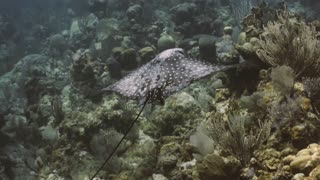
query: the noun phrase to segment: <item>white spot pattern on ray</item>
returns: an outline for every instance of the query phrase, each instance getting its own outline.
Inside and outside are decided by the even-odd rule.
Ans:
[[[117,92],[124,96],[134,99],[139,100],[143,99],[152,94],[152,98],[148,101],[151,103],[161,101],[170,95],[186,87],[194,81],[201,78],[213,73],[220,71],[226,68],[228,66],[220,66],[214,65],[204,62],[186,57],[182,49],[178,48],[173,49],[165,50],[149,62],[125,77],[117,82],[108,87],[107,89]]]

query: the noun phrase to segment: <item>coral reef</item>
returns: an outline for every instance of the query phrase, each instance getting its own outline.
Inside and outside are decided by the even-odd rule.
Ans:
[[[151,134],[154,136],[173,135],[178,134],[180,128],[184,124],[194,123],[194,122],[201,113],[201,108],[197,102],[192,96],[187,93],[182,93],[173,96],[167,100],[164,106],[155,110],[150,116],[149,119],[150,122],[147,122],[146,127],[146,133]]]
[[[319,149],[319,145],[317,144],[311,144],[306,148],[301,150],[295,155],[289,155],[283,158],[283,164],[288,167],[287,171],[292,171],[293,174],[295,174],[294,177],[299,176],[301,176],[305,178],[317,179],[319,176],[319,159],[318,155]]]
[[[230,117],[226,124],[222,121],[224,120],[217,117],[213,117],[213,119],[208,130],[209,135],[221,148],[221,149],[230,153],[240,161],[243,166],[249,163],[250,160],[253,155],[254,150],[258,149],[265,140],[269,137],[270,133],[271,124],[270,122],[260,123],[258,129],[250,129],[250,127],[245,127],[245,124],[249,124],[251,120],[244,116],[243,117],[234,115]]]
[[[240,162],[233,157],[221,158],[223,157],[214,154],[210,154],[206,156],[205,155],[203,162],[199,163],[197,166],[198,171],[200,179],[214,179],[221,180],[225,179],[236,180],[240,175]]]
[[[186,0],[58,0],[52,1],[22,0],[0,1],[0,180],[35,180],[90,179],[116,147],[141,109],[142,105],[151,92],[162,96],[151,99],[142,112],[138,120],[112,157],[94,179],[123,180],[231,180],[272,179],[276,180],[299,179],[320,179],[320,131],[320,23],[319,2],[314,0],[289,0],[285,3],[273,0]],[[221,70],[226,70],[209,76],[209,74]],[[120,94],[128,96],[130,101]],[[116,90],[117,94],[108,90]]]

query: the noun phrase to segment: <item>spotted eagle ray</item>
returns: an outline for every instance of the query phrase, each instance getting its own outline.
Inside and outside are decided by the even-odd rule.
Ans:
[[[131,99],[140,100],[145,101],[150,96],[149,103],[158,103],[163,104],[165,98],[176,92],[177,92],[186,87],[194,81],[208,75],[222,70],[226,68],[226,66],[220,66],[214,65],[201,61],[187,58],[183,50],[179,48],[174,48],[163,51],[148,63],[144,65],[119,81],[108,87],[105,89],[114,91]]]
[[[103,90],[116,92],[131,99],[142,101],[143,105],[140,111],[133,122],[132,122],[122,138],[103,164],[91,179],[92,179],[98,174],[113,155],[138,119],[147,103],[161,104],[163,105],[166,98],[174,93],[179,91],[186,87],[196,80],[217,72],[221,71],[234,66],[215,65],[202,61],[190,58],[187,57],[183,49],[179,48],[174,48],[163,51],[152,60],[131,73],[115,83]]]

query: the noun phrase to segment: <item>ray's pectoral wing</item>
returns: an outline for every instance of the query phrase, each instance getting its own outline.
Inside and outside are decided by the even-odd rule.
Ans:
[[[106,88],[109,90],[114,91],[124,96],[131,98],[131,99],[140,100],[146,97],[151,88],[154,86],[154,76],[158,73],[156,73],[160,62],[158,58],[156,57],[148,63],[140,67],[140,68],[126,76],[122,79]]]
[[[194,81],[214,73],[228,68],[227,66],[219,66],[210,64],[205,62],[192,59],[188,58],[181,54],[177,52],[173,51],[169,51],[161,54],[161,56],[159,55],[149,62],[130,74],[114,84],[108,87],[110,90],[115,91],[124,96],[137,100],[143,100],[149,98],[149,103],[155,103],[164,104],[164,99],[174,93],[179,91],[188,86]]]
[[[143,96],[144,95],[140,93],[145,89],[146,84],[142,82],[145,78],[146,80],[145,72],[149,65],[147,63],[146,65],[131,73],[122,79],[115,83],[107,87],[107,90],[115,91],[121,95],[137,100],[142,98]]]

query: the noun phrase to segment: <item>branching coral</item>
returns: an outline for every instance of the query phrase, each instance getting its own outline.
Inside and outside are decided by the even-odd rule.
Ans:
[[[320,47],[320,42],[316,36],[317,33],[314,26],[308,25],[303,21],[292,18],[289,17],[289,13],[286,11],[278,14],[278,20],[274,22],[269,22],[264,28],[264,33],[260,37],[260,41],[261,49],[258,49],[256,52],[259,58],[263,61],[273,66],[287,65],[293,69],[296,77],[307,76],[316,76],[320,71],[320,51],[318,50]]]
[[[302,82],[304,86],[305,90],[310,98],[314,100],[320,100],[320,77],[316,78],[303,78]]]
[[[263,123],[259,122],[258,128],[252,128],[250,129],[246,128],[246,124],[249,117],[243,116],[230,116],[228,121],[226,122],[219,118],[213,118],[209,127],[209,136],[223,149],[227,151],[236,157],[240,161],[243,166],[247,165],[253,155],[253,153],[270,135],[271,124],[270,120]]]
[[[320,99],[320,77],[316,78],[303,78],[302,81],[303,84],[306,92],[307,92],[308,96],[312,101],[313,107],[316,111],[319,111]],[[318,113],[319,115],[319,112]]]

